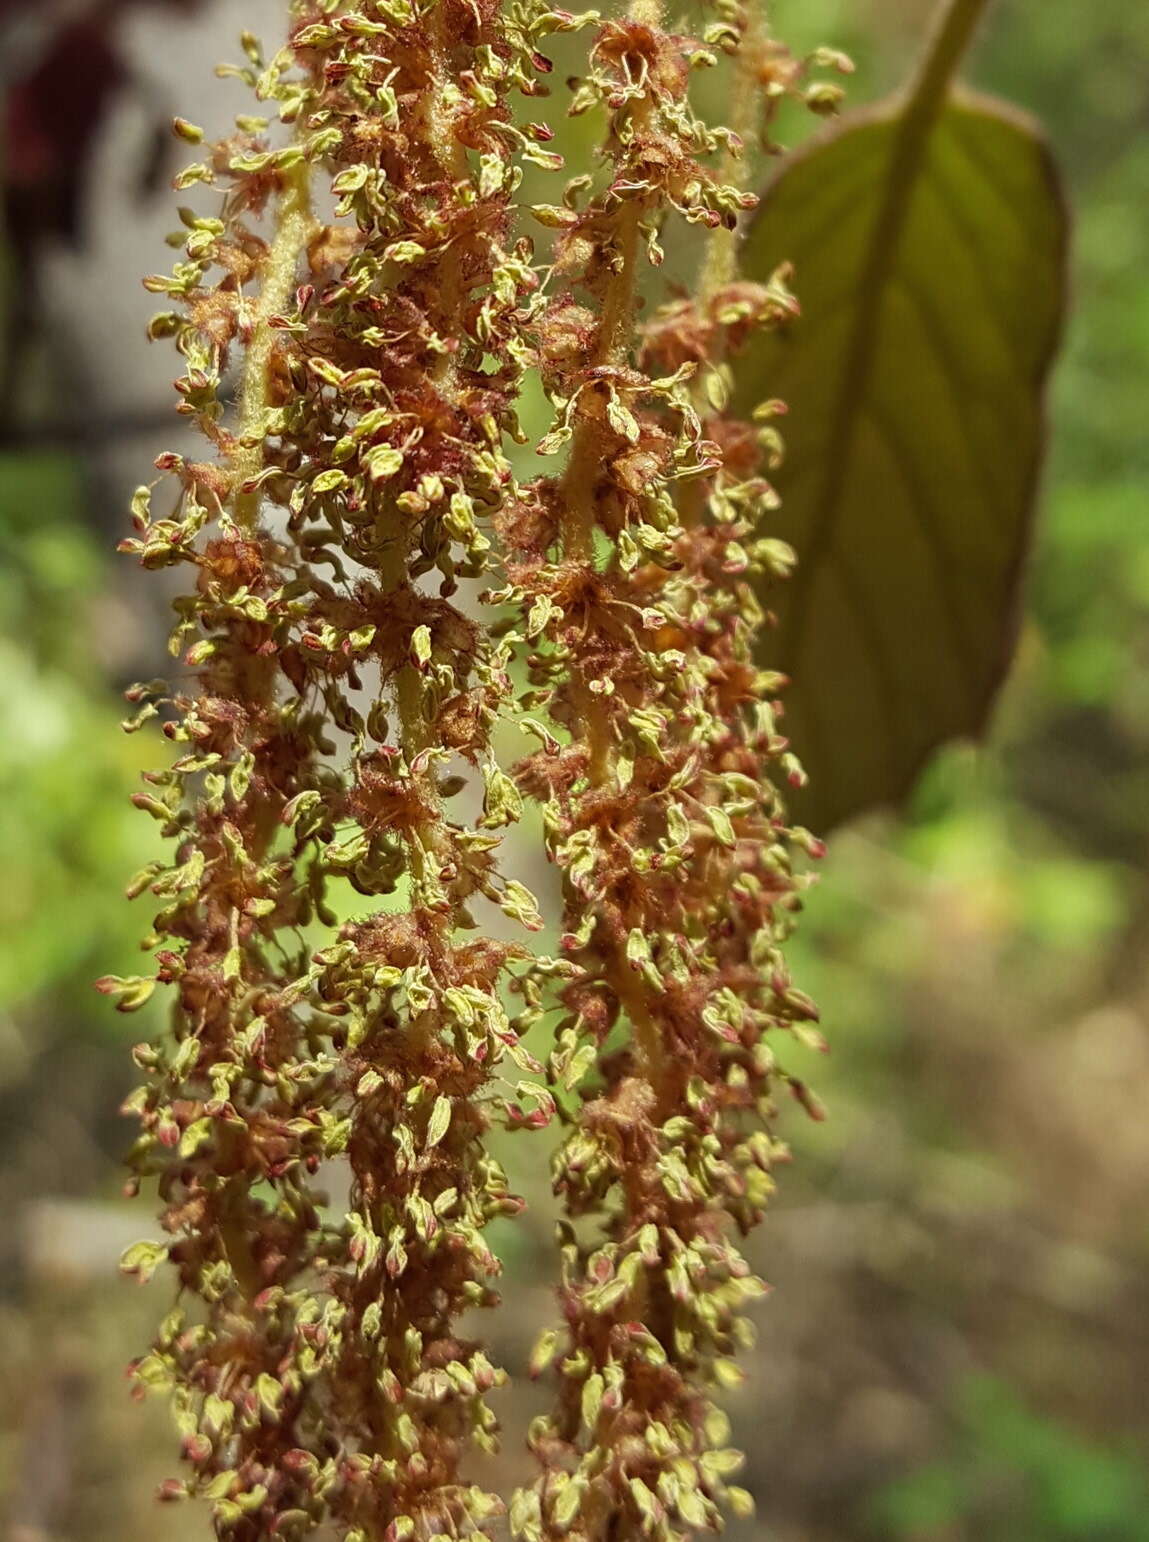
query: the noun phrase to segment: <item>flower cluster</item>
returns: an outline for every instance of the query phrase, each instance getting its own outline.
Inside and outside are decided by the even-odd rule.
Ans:
[[[314,1532],[364,1542],[484,1536],[502,1501],[463,1478],[466,1450],[493,1448],[496,1423],[484,1395],[503,1378],[459,1318],[496,1300],[486,1223],[520,1208],[484,1139],[494,1121],[519,1130],[567,1119],[554,1179],[565,1206],[561,1330],[543,1337],[534,1369],[555,1362],[559,1404],[530,1431],[541,1476],[511,1502],[511,1525],[523,1539],[679,1537],[746,1505],[711,1392],[737,1377],[733,1354],[750,1336],[741,1308],[761,1291],[731,1239],[759,1220],[783,1149],[768,1129],[781,1072],[767,1034],[814,1019],[781,956],[801,891],[791,852],[817,843],[789,828],[768,772],[798,777],[777,722],[778,678],[753,663],[761,615],[750,581],[788,569],[791,553],[757,529],[773,497],[758,465],[774,429],[728,419],[726,350],[795,309],[782,272],[765,285],[738,281],[726,251],[695,298],[671,301],[639,326],[639,269],[660,263],[666,215],[724,236],[752,201],[733,176],[740,136],[705,125],[690,107],[691,74],[744,44],[745,14],[729,2],[701,42],[664,29],[656,0],[637,0],[625,18],[578,17],[521,0],[294,0],[290,41],[269,61],[249,35],[241,76],[267,106],[178,179],[222,189],[218,217],[183,210],[185,258],[148,285],[173,303],[152,325],[181,351],[180,408],[210,444],[212,459],[159,458],[163,480],[137,493],[132,551],[146,567],[192,567],[171,647],[188,671],[183,690],[138,686],[133,727],[157,716],[179,755],[135,800],[161,823],[175,856],[140,873],[129,892],[157,897],[154,976],[100,982],[126,1011],[167,985],[175,1007],[171,1041],[139,1048],[137,1179],[158,1182],[168,1242],[129,1249],[125,1268],[145,1279],[166,1255],[179,1273],[182,1301],[134,1372],[141,1386],[171,1391],[192,1477],[167,1484],[166,1497],[207,1493],[218,1533],[244,1541]],[[528,211],[555,239],[545,266],[520,228],[522,162],[558,169],[547,124],[517,122],[509,102],[543,95],[545,33],[594,29],[571,111],[605,114],[604,175],[571,180],[561,202]],[[518,818],[535,798],[565,895],[560,960],[537,958],[524,942],[543,926],[534,898],[500,863],[501,832]],[[562,474],[517,484],[506,451],[526,370],[536,370],[557,414],[538,450],[567,456]],[[748,76],[768,100],[798,79],[785,55],[759,43]],[[541,747],[508,771],[492,753],[493,728],[514,716]],[[521,1041],[552,1006],[560,1017],[545,1068]],[[488,623],[459,581],[487,579],[504,616]],[[522,940],[479,934],[483,908],[504,911]]]
[[[501,830],[519,816],[521,795],[490,753],[490,732],[509,695],[508,654],[451,597],[490,566],[489,524],[513,490],[503,440],[516,432],[520,312],[530,309],[538,280],[510,223],[520,152],[544,154],[509,118],[509,89],[533,86],[532,38],[463,0],[374,0],[354,6],[300,4],[289,45],[268,63],[251,37],[243,75],[291,134],[253,117],[180,179],[223,187],[219,218],[185,213],[186,259],[149,286],[178,303],[152,324],[182,352],[181,404],[216,451],[211,462],[160,457],[167,479],[137,494],[132,551],[147,568],[184,563],[196,572],[172,642],[192,677],[179,695],[138,687],[139,721],[159,713],[180,755],[138,798],[176,845],[173,864],[149,867],[131,886],[164,902],[154,924],[155,978],[101,981],[126,1010],[141,1004],[158,980],[176,993],[173,1042],[136,1051],[149,1080],[130,1103],[142,1122],[135,1169],[160,1183],[168,1245],[132,1249],[126,1267],[146,1275],[165,1252],[199,1311],[176,1310],[135,1374],[143,1385],[171,1388],[193,1478],[167,1493],[207,1492],[219,1531],[240,1538],[301,1535],[324,1522],[346,1538],[424,1538],[480,1531],[499,1502],[459,1476],[466,1446],[491,1447],[495,1422],[483,1396],[502,1376],[459,1330],[460,1313],[495,1301],[485,1223],[519,1208],[482,1138],[492,1118],[527,1127],[548,1119],[550,1093],[519,1075],[541,1069],[518,1041],[537,1011],[523,945],[476,935],[475,905],[498,905],[527,934],[541,925],[532,896],[495,866]],[[453,815],[460,792],[481,784],[481,813]],[[345,1218],[316,1188],[350,1182]],[[229,367],[242,354],[236,413],[225,410]],[[252,220],[270,207],[274,237],[265,243]]]
[[[505,530],[513,592],[527,615],[534,697],[565,731],[516,768],[519,785],[543,802],[548,851],[564,877],[563,956],[577,971],[561,991],[563,1014],[549,1068],[555,1085],[580,1096],[581,1110],[555,1161],[554,1187],[565,1203],[561,1331],[547,1331],[535,1351],[534,1371],[557,1363],[558,1410],[531,1427],[542,1476],[513,1503],[511,1523],[524,1540],[670,1538],[720,1525],[719,1504],[744,1511],[749,1496],[726,1482],[740,1463],[710,1392],[739,1378],[733,1355],[751,1339],[742,1308],[763,1291],[731,1240],[760,1219],[783,1148],[767,1131],[778,1071],[768,1030],[809,1024],[816,1010],[792,984],[781,953],[802,888],[790,861],[796,839],[814,853],[818,844],[788,828],[767,768],[799,776],[776,721],[779,678],[754,666],[753,641],[763,620],[750,580],[788,569],[792,553],[756,532],[773,494],[759,474],[759,433],[722,415],[728,378],[719,360],[750,327],[784,320],[795,308],[781,272],[767,285],[725,282],[657,311],[636,340],[637,269],[644,250],[657,266],[665,212],[720,230],[752,199],[705,168],[730,137],[699,122],[687,100],[691,69],[714,61],[707,45],[663,30],[654,4],[643,1],[599,30],[575,108],[596,103],[608,114],[607,180],[597,195],[575,182],[562,208],[542,211],[559,229],[556,290],[537,323],[543,383],[558,412],[543,452],[570,445],[565,472],[532,484]],[[604,1217],[597,1233],[575,1225],[588,1216]]]

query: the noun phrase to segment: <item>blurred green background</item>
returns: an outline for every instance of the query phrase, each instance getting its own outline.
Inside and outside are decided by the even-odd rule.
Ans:
[[[1052,438],[1019,654],[987,747],[947,751],[927,774],[902,822],[873,818],[836,837],[795,950],[795,976],[821,1004],[833,1054],[801,1064],[830,1110],[821,1126],[785,1116],[796,1159],[753,1252],[775,1292],[760,1314],[760,1351],[732,1411],[760,1512],[739,1534],[776,1542],[1131,1542],[1149,1537],[1149,1335],[1144,1308],[1149,1253],[1149,537],[1144,518],[1149,489],[1149,9],[1126,0],[1000,0],[965,75],[1044,120],[1068,181],[1076,221],[1072,315],[1053,390]],[[206,1536],[201,1513],[152,1509],[153,1485],[171,1469],[174,1443],[162,1406],[130,1403],[121,1370],[163,1308],[163,1283],[141,1293],[115,1281],[109,1266],[124,1243],[149,1231],[147,1208],[122,1205],[117,1159],[129,1136],[114,1110],[132,1081],[127,1045],[157,1020],[117,1018],[89,986],[94,975],[129,967],[145,915],[120,901],[124,879],[147,859],[152,830],[126,804],[137,770],[158,753],[156,743],[118,733],[118,691],[131,677],[163,672],[162,607],[111,554],[120,508],[162,439],[125,472],[87,445],[20,433],[8,422],[0,435],[0,1291],[0,1491],[11,1537],[103,1540]],[[829,41],[855,57],[849,99],[859,105],[903,79],[929,13],[923,0],[777,0],[776,30],[796,48]],[[83,353],[56,307],[12,404],[31,421],[49,420],[80,378],[97,401],[114,356]],[[496,1346],[514,1372],[547,1308],[547,1223],[508,1233],[510,1299]],[[520,1407],[506,1394],[507,1474],[520,1472]],[[135,294],[136,274],[163,261],[160,247],[114,279]],[[545,1182],[528,1170],[515,1176],[545,1210]],[[228,3],[203,14],[217,32]]]

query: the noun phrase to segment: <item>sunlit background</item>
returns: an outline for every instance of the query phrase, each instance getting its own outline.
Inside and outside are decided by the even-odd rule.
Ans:
[[[740,1534],[778,1542],[1134,1542],[1149,1538],[1149,1318],[1149,529],[1149,9],[1126,0],[999,0],[966,75],[1042,118],[1068,181],[1075,217],[1072,315],[1053,390],[1052,434],[1017,660],[986,747],[951,749],[928,772],[900,823],[874,817],[836,837],[795,952],[795,977],[820,1002],[833,1053],[800,1065],[829,1107],[825,1124],[785,1117],[796,1155],[753,1256],[772,1285],[751,1377],[730,1405],[759,1514]],[[124,1203],[118,1161],[130,1134],[115,1109],[133,1081],[128,1046],[160,1019],[118,1018],[90,987],[96,974],[131,968],[145,914],[122,903],[123,882],[151,855],[152,829],[126,802],[137,771],[160,753],[156,742],[119,734],[120,689],[164,671],[165,580],[113,555],[130,491],[171,436],[169,355],[142,340],[152,302],[138,278],[170,261],[169,152],[156,130],[176,110],[218,132],[244,104],[238,88],[211,75],[241,24],[274,36],[277,0],[121,4],[118,57],[89,55],[83,80],[111,70],[117,89],[71,109],[99,123],[89,163],[29,147],[9,111],[0,363],[0,1523],[17,1542],[206,1538],[206,1516],[194,1507],[153,1508],[154,1485],[172,1470],[175,1444],[163,1405],[132,1403],[122,1369],[163,1309],[164,1282],[141,1291],[115,1279],[118,1251],[152,1229],[146,1202]],[[776,29],[797,48],[829,41],[855,57],[850,101],[863,103],[902,81],[927,20],[926,0],[777,0]],[[509,1311],[495,1328],[498,1352],[514,1373],[548,1311],[549,1233],[542,1219],[505,1231]],[[0,81],[10,94],[41,58],[54,7],[0,0]],[[528,1394],[504,1393],[505,1479],[526,1470],[520,1451]],[[510,1141],[506,1157],[522,1189],[546,1211],[546,1181]]]

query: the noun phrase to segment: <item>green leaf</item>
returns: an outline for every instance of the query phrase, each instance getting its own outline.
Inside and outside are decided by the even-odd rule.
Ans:
[[[796,818],[821,831],[865,809],[900,800],[931,753],[947,740],[980,734],[1010,659],[1043,442],[1043,391],[1065,307],[1066,213],[1051,157],[1036,127],[1006,104],[949,90],[949,77],[976,17],[956,0],[908,93],[846,118],[787,163],[766,193],[743,250],[743,273],[761,283],[789,259],[803,317],[752,342],[735,365],[735,408],[747,416],[768,397],[786,401],[785,460],[774,478],[783,503],[774,531],[798,551],[798,570],[787,583],[768,585],[763,599],[778,617],[778,632],[765,635],[762,663],[790,675],[784,728],[811,781],[792,798]]]

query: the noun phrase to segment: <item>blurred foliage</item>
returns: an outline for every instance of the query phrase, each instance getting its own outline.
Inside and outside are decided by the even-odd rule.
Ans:
[[[111,1033],[108,1014],[89,1004],[88,980],[110,954],[124,960],[133,945],[139,922],[117,901],[130,865],[151,851],[150,833],[126,803],[125,787],[143,761],[134,743],[115,734],[115,698],[100,672],[92,631],[100,625],[102,562],[94,540],[80,520],[79,474],[66,456],[0,455],[0,848],[4,851],[5,880],[0,889],[0,1014],[33,1007],[50,995],[69,1013],[92,1032]],[[0,1086],[4,1080],[4,1051],[0,1046]]]
[[[1149,1537],[1149,1482],[1137,1452],[1111,1453],[1074,1437],[1033,1413],[1005,1386],[992,1378],[975,1378],[962,1391],[955,1412],[957,1425],[951,1462],[928,1464],[891,1487],[872,1511],[881,1536],[895,1542],[929,1542],[947,1536],[955,1515],[976,1526],[981,1542],[1145,1542]]]
[[[779,1542],[1143,1542],[1147,1499],[1138,1463],[1149,1443],[1149,1331],[1146,1327],[1149,1030],[1149,442],[1143,423],[1149,344],[1149,139],[1149,9],[1120,0],[996,7],[965,76],[1042,117],[1067,175],[1076,216],[1072,317],[1054,388],[1053,438],[1019,657],[987,749],[949,751],[920,783],[903,824],[870,819],[836,838],[795,948],[795,976],[822,1004],[833,1055],[787,1049],[787,1063],[814,1083],[830,1109],[824,1125],[788,1121],[796,1153],[756,1260],[777,1289],[761,1316],[761,1359],[732,1411],[748,1442],[761,1519],[742,1534]],[[149,855],[150,825],[126,804],[137,771],[157,745],[117,733],[118,704],[102,663],[104,632],[123,623],[109,597],[109,564],[84,520],[82,477],[70,460],[11,453],[0,459],[0,1072],[0,1197],[10,1211],[48,1192],[109,1193],[117,1181],[106,1122],[128,1074],[119,1018],[89,989],[94,974],[130,966],[144,913],[120,902],[123,882]],[[98,1507],[82,1493],[60,1535],[132,1542],[149,1534],[148,1512],[128,1507],[144,1421],[123,1406],[114,1369],[135,1341],[137,1305],[111,1284],[106,1299],[85,1286],[74,1294],[101,1323],[83,1338],[107,1456]],[[865,103],[902,81],[931,9],[926,0],[777,0],[777,30],[801,48],[832,41],[856,58],[851,101]],[[532,1275],[550,1267],[545,1236],[520,1251],[497,1348],[516,1370],[548,1302]],[[4,1322],[13,1387],[29,1374],[44,1344]],[[23,1397],[0,1417],[0,1466],[19,1467]],[[24,1310],[5,1270],[9,1313]],[[533,1169],[522,1178],[529,1194],[546,1184]],[[520,1427],[524,1407],[503,1407],[509,1426]],[[148,1413],[166,1449],[164,1414]],[[202,1536],[182,1510],[173,1525]]]
[[[1149,1431],[1142,1387],[1149,1357],[1134,1315],[1149,1259],[1146,1140],[1134,1133],[1149,1080],[1149,900],[1145,869],[1149,816],[1149,547],[1143,515],[1149,490],[1149,441],[1140,422],[1149,357],[1149,230],[1142,212],[1149,157],[1136,128],[1149,112],[1149,14],[1120,0],[1053,0],[1043,8],[996,7],[965,75],[973,85],[1002,93],[1043,119],[1068,180],[1075,217],[1070,326],[1053,385],[1052,442],[1019,657],[987,751],[950,750],[920,782],[904,823],[865,822],[835,842],[798,943],[795,971],[823,1007],[834,1055],[808,1072],[829,1105],[830,1120],[813,1133],[794,1130],[800,1156],[782,1195],[799,1226],[804,1208],[837,1197],[828,1217],[849,1235],[826,1290],[767,1332],[767,1354],[794,1336],[831,1382],[794,1411],[802,1434],[760,1459],[767,1516],[770,1484],[818,1428],[824,1445],[814,1471],[796,1467],[787,1493],[822,1479],[829,1498],[792,1504],[779,1536],[949,1542],[1077,1538],[1132,1542],[1145,1536],[1143,1466]],[[852,100],[868,100],[899,80],[928,9],[872,0],[867,4],[783,4],[777,18],[812,42],[828,33],[859,61]],[[893,1202],[887,1236],[849,1222],[859,1196]],[[892,1447],[882,1445],[880,1415],[863,1436],[843,1411],[889,1408]],[[775,1266],[777,1312],[804,1277],[801,1256],[789,1281]],[[859,1449],[872,1457],[841,1486],[837,1475]],[[850,1438],[829,1435],[840,1416]]]

